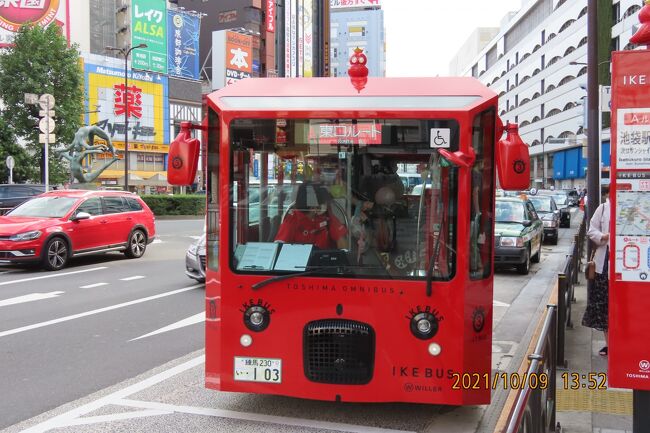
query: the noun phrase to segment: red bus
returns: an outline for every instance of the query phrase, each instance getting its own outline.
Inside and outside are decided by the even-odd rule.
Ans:
[[[410,402],[459,405],[488,404],[490,397],[493,267],[493,221],[497,146],[502,187],[526,188],[529,180],[527,150],[511,126],[508,139],[497,143],[504,129],[497,115],[497,95],[473,78],[369,78],[362,91],[341,78],[246,79],[208,95],[205,125],[185,125],[170,149],[169,180],[177,185],[194,181],[199,142],[191,138],[190,129],[203,129],[207,189],[206,386],[217,390],[284,395],[310,399],[352,402]]]

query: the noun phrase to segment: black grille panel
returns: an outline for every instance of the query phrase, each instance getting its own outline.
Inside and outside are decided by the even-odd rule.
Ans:
[[[201,268],[204,270],[206,269],[206,257],[205,255],[201,255],[199,256]]]
[[[375,342],[375,332],[369,325],[356,321],[337,319],[326,319],[310,322],[304,327],[303,338],[304,368],[306,377],[313,382],[333,384],[366,384],[372,379],[374,364]]]

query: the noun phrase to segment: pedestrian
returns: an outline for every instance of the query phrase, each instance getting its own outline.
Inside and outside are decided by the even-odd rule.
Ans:
[[[602,356],[608,356],[608,288],[609,280],[608,276],[609,258],[610,204],[608,195],[610,186],[603,185],[601,195],[606,200],[597,207],[590,221],[587,235],[596,248],[593,259],[595,263],[595,279],[588,286],[588,297],[587,306],[582,321],[582,325],[604,332],[605,340],[605,345],[598,353]]]

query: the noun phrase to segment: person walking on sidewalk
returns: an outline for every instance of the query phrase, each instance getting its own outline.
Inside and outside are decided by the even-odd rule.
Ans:
[[[591,284],[588,284],[588,297],[587,306],[582,321],[582,325],[588,327],[604,332],[605,340],[605,346],[598,352],[602,356],[607,356],[608,352],[608,288],[609,280],[608,276],[609,258],[609,240],[610,204],[608,196],[609,186],[602,186],[601,196],[606,200],[598,206],[589,223],[589,227],[587,235],[591,241],[595,244],[596,248],[594,256],[596,274],[595,279]]]

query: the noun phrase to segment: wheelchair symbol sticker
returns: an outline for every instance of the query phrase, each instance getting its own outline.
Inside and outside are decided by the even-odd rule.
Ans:
[[[430,148],[450,148],[450,128],[432,128],[430,135]]]

